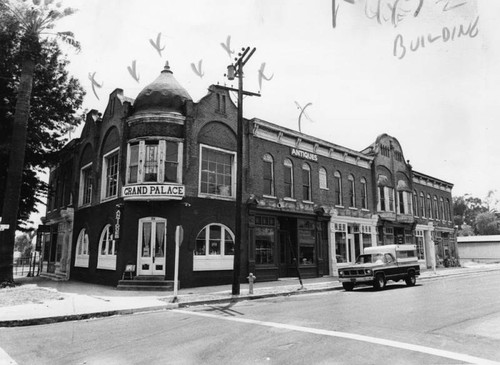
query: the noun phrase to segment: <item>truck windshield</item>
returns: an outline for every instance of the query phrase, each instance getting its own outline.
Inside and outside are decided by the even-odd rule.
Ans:
[[[358,257],[356,261],[357,264],[372,263],[384,263],[384,258],[383,254],[365,254],[358,256]]]

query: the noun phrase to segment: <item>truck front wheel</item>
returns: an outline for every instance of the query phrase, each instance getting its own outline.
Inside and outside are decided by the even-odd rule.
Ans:
[[[345,282],[343,283],[342,284],[343,288],[347,291],[352,291],[354,289],[354,285],[353,283]]]
[[[384,275],[380,274],[377,274],[374,280],[374,284],[373,285],[376,290],[381,290],[385,288],[386,282]]]
[[[414,272],[410,272],[405,279],[406,285],[409,286],[414,286],[416,283],[416,277]]]

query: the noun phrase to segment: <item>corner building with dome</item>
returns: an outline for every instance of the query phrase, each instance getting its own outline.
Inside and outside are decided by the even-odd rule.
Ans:
[[[71,279],[115,286],[125,289],[137,286],[171,287],[174,271],[176,226],[183,226],[184,236],[179,252],[179,274],[180,288],[231,283],[233,279],[235,236],[236,196],[237,106],[233,103],[227,88],[211,85],[206,96],[196,103],[175,78],[167,62],[157,79],[143,89],[135,99],[127,98],[120,88],[111,93],[106,109],[102,114],[95,110],[89,111],[81,136],[71,141],[61,152],[61,163],[51,169],[47,212],[38,235],[42,250],[42,275],[59,279]],[[259,119],[244,119],[241,263],[240,282],[253,272],[258,281],[275,280],[284,277],[315,277],[337,274],[337,269],[351,261],[367,247],[395,243],[412,243],[417,245],[419,262],[423,268],[437,265],[447,256],[456,256],[456,242],[451,213],[451,183],[415,171],[405,158],[399,142],[393,137],[384,134],[363,151],[357,151]]]

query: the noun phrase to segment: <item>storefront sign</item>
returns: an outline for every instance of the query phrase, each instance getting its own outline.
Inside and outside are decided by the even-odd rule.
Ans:
[[[120,229],[120,220],[121,214],[120,210],[117,210],[116,213],[115,217],[116,221],[115,228],[115,239],[117,239],[121,236],[119,235]]]
[[[291,148],[291,155],[297,157],[312,161],[316,162],[318,161],[318,157],[316,154],[309,152],[300,150],[295,148]]]
[[[125,200],[179,200],[183,198],[185,194],[185,185],[169,184],[159,184],[149,185],[143,184],[145,185],[136,185],[123,187],[122,194]]]

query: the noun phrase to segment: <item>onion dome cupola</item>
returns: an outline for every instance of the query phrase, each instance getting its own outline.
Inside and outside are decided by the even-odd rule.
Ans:
[[[185,105],[187,101],[192,101],[192,99],[188,93],[178,82],[174,77],[167,60],[166,64],[160,75],[150,84],[141,91],[135,100],[134,105],[134,113],[149,112],[169,112],[185,114]]]

